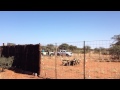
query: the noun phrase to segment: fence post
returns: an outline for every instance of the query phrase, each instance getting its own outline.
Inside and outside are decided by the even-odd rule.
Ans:
[[[5,45],[3,42],[3,47]]]
[[[85,40],[84,43],[84,58],[83,65],[84,77],[85,80],[85,73],[86,75],[85,70],[85,55],[86,53],[85,50],[86,52],[85,47]]]
[[[100,47],[99,54],[99,59],[101,59],[101,49]]]
[[[55,43],[55,49],[56,47],[55,54],[55,79],[57,79],[57,59],[56,61],[57,57],[57,43]]]
[[[40,76],[41,70],[41,46],[39,42],[39,67],[38,72],[38,76]]]

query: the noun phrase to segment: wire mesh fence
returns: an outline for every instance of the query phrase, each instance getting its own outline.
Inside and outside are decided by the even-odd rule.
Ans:
[[[46,78],[61,79],[99,79],[97,78],[104,79],[112,79],[120,78],[120,62],[119,64],[120,58],[120,45],[114,45],[111,40],[101,40],[97,41],[84,41],[78,42],[60,43],[55,43],[50,46],[54,46],[50,49],[49,45],[45,45],[48,53],[50,54],[42,55],[42,71],[41,75]],[[50,52],[54,53],[51,56]],[[45,50],[45,47],[44,48]]]
[[[80,52],[83,52],[83,42],[77,42],[73,43],[55,43],[50,46],[53,46],[53,49],[50,50],[49,45],[48,45],[44,45],[42,48],[44,48],[44,49],[41,50],[44,50],[44,54],[42,54],[42,59],[41,57],[42,65],[41,76],[46,78],[63,79],[71,79],[71,78],[75,79],[79,78],[81,79],[85,77],[83,77],[84,71],[83,73],[84,68],[82,67],[84,67],[83,62],[84,57],[83,56],[84,54]],[[46,47],[46,51],[45,49],[45,46],[47,46]],[[54,54],[51,54],[52,53]]]
[[[109,79],[109,78],[111,79],[120,78],[119,76],[120,68],[119,70],[120,66],[119,68],[120,63],[119,62],[119,58],[112,58],[116,56],[115,55],[119,56],[119,54],[115,54],[118,52],[116,51],[120,49],[119,46],[119,45],[112,46],[113,42],[112,44],[112,41],[108,40],[102,40],[100,41],[86,41],[86,46],[90,46],[91,47],[90,51],[88,50],[87,49],[86,58],[86,78],[90,78],[91,80],[91,78],[96,79],[96,78],[105,79]],[[119,50],[118,53],[120,53]],[[114,50],[115,49],[117,50]]]
[[[39,61],[40,67],[40,77],[46,78],[57,79],[120,79],[120,44],[118,43],[114,43],[110,40],[98,40],[94,41],[89,41],[71,42],[58,43],[46,44],[41,44],[40,53],[40,63]],[[1,46],[3,46],[3,43],[1,43]]]

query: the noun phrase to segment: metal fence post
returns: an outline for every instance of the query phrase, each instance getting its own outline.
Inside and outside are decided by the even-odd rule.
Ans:
[[[39,66],[38,72],[38,76],[40,76],[41,72],[41,44],[39,42],[39,64],[38,68]]]
[[[3,45],[4,46],[5,46],[4,42]]]
[[[86,54],[85,50],[86,52],[85,47],[85,40],[84,43],[84,56],[83,67],[84,71],[83,69],[84,73],[84,80],[85,78],[85,73],[86,75],[85,70],[85,54]]]
[[[55,79],[57,79],[57,59],[56,61],[57,57],[57,43],[55,43],[55,49],[56,47],[55,52]]]

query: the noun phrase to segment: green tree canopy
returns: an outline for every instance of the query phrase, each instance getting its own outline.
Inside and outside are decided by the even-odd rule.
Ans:
[[[120,33],[119,35],[115,35],[111,38],[114,39],[115,43],[111,45],[110,49],[109,50],[110,54],[115,57],[115,58],[120,59]]]
[[[77,49],[77,46],[70,45],[69,48],[69,50],[73,51]]]
[[[69,45],[66,43],[64,43],[60,45],[59,48],[59,49],[68,50],[69,49]]]
[[[115,35],[111,38],[117,41],[120,41],[120,33],[119,35]]]
[[[54,51],[55,49],[54,45],[52,44],[47,44],[46,49],[50,51]]]

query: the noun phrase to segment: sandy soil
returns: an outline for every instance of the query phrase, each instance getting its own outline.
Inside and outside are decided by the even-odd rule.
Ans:
[[[40,78],[36,76],[31,74],[32,75],[27,74],[17,73],[11,70],[4,69],[6,70],[4,72],[0,72],[0,79],[43,79],[41,78]]]
[[[42,57],[42,61],[41,76],[44,77],[54,78],[61,79],[85,79],[83,78],[90,79],[119,79],[120,77],[120,62],[99,62],[95,60],[99,60],[99,56],[100,55],[86,55],[85,68],[84,67],[84,55],[75,55],[72,57],[55,57],[57,58],[53,57]],[[79,65],[71,66],[62,66],[62,61],[63,59],[67,59],[72,60],[74,58],[76,58],[81,60],[80,64]],[[103,59],[110,59],[108,58],[110,57],[105,55],[100,57],[101,59],[105,58]],[[55,67],[55,63],[58,63],[56,65]],[[55,61],[56,59],[56,62]]]
[[[50,57],[46,56],[42,57],[41,62],[42,63],[41,66],[41,70],[40,77],[39,77],[32,75],[17,73],[13,71],[9,70],[5,70],[5,72],[0,72],[0,79],[41,79],[45,78],[56,79],[85,79],[83,78],[90,79],[120,79],[120,62],[99,62],[94,60],[98,60],[100,56],[98,55],[86,55],[85,69],[84,66],[84,55],[75,55],[71,57],[59,57],[61,56],[57,57],[54,56]],[[71,66],[64,66],[62,65],[62,61],[63,59],[67,59],[72,60],[74,58],[80,59],[80,63],[79,65]],[[104,58],[108,58],[109,60],[109,56],[101,56],[102,60]]]

